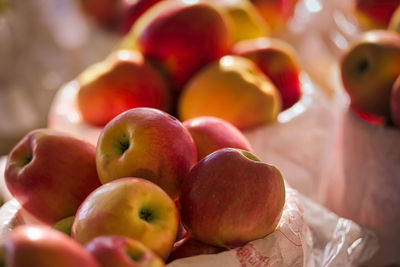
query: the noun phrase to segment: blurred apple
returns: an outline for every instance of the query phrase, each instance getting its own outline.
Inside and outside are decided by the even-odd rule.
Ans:
[[[391,118],[394,124],[398,127],[400,127],[400,73],[397,79],[395,83],[394,82],[393,88],[391,94],[390,104],[391,112]]]
[[[157,109],[145,108],[136,108],[125,112],[116,117],[105,126],[100,135],[97,146],[97,168],[100,179],[103,184],[112,180],[123,177],[132,176],[144,178],[150,180],[158,185],[170,195],[173,200],[177,198],[180,187],[183,180],[187,175],[192,166],[197,162],[197,153],[195,144],[188,130],[177,119],[170,115]]]
[[[200,116],[183,122],[183,124],[189,131],[196,145],[198,157],[198,160],[200,160],[216,150],[227,147],[243,149],[251,152],[252,150],[250,143],[240,130],[230,123],[217,117],[205,116]]]
[[[101,267],[161,267],[165,266],[164,262],[148,248],[138,241],[134,239],[125,236],[111,235],[103,235],[95,238],[86,245],[86,249],[96,258]]]
[[[10,192],[20,203],[22,207],[42,222],[53,225],[60,220],[66,217],[74,215],[79,206],[90,192],[101,185],[96,170],[96,150],[94,146],[88,143],[61,132],[48,129],[38,129],[30,132],[13,148],[8,157],[5,173],[5,178],[6,184]]]
[[[171,104],[171,94],[165,80],[160,72],[147,60],[138,51],[121,50],[114,53],[104,61],[91,66],[82,73],[78,78],[80,87],[78,92],[77,99],[78,108],[84,121],[92,125],[99,126],[103,126],[117,115],[129,109],[137,107],[149,107],[169,111]]]
[[[77,212],[73,223],[71,236],[77,240],[80,244],[86,244],[96,237],[103,235],[120,235],[130,237],[137,240],[154,252],[164,260],[166,260],[171,250],[175,240],[178,228],[179,218],[178,212],[174,202],[160,187],[149,181],[139,178],[121,178],[103,185],[90,194],[80,207]]]
[[[399,5],[396,9],[391,17],[389,24],[388,29],[400,33],[400,3]]]
[[[71,230],[74,219],[74,216],[69,216],[59,221],[55,224],[53,225],[53,229],[57,230],[66,234],[69,236],[71,235]]]
[[[274,85],[258,68],[251,60],[237,56],[225,56],[218,61],[207,66],[191,79],[183,91],[178,102],[178,112],[179,116],[182,121],[201,116],[212,116],[221,118],[229,122],[242,130],[261,125],[265,123],[275,121],[281,109],[281,100],[278,91]]]
[[[397,7],[400,5],[400,0],[355,0],[355,12],[356,16],[360,23],[363,27],[371,29],[376,28],[385,28],[387,27],[392,16]]]
[[[340,70],[343,86],[350,97],[351,105],[372,115],[390,118],[390,96],[394,81],[400,73],[400,36],[398,33],[386,30],[375,30],[366,32],[357,38],[355,42],[342,56],[340,63]]]
[[[280,219],[285,201],[285,186],[284,181],[279,170],[272,166],[262,162],[255,156],[249,152],[242,150],[230,148],[225,148],[212,153],[195,165],[183,183],[179,199],[181,219],[190,236],[204,243],[215,246],[229,248],[240,246],[248,242],[265,236],[274,231]]]
[[[278,89],[280,93],[282,101],[282,111],[297,103],[301,97],[301,84],[299,78],[300,68],[294,48],[288,43],[282,40],[271,38],[262,37],[256,39],[243,41],[233,46],[232,53],[237,55],[246,57],[254,62],[264,74],[268,76]]]
[[[177,259],[194,256],[198,255],[209,254],[214,254],[226,251],[226,249],[224,248],[212,246],[201,242],[191,237],[185,237],[185,238],[175,243],[170,255],[167,261],[167,263],[171,262]]]
[[[40,267],[69,267],[73,266],[100,267],[92,255],[85,250],[82,246],[66,235],[48,227],[23,225],[16,228],[5,237],[0,244],[0,260],[1,266],[10,267],[25,267],[29,266]]]
[[[251,0],[252,3],[256,8],[261,15],[269,25],[273,31],[278,32],[276,31],[281,31],[286,28],[287,22],[293,17],[295,9],[296,3],[297,5],[298,0]]]
[[[208,63],[215,60],[228,53],[231,42],[231,38],[227,20],[219,10],[213,6],[204,2],[180,0],[170,0],[168,1],[162,1],[151,8],[142,16],[138,20],[132,28],[129,39],[133,41],[132,48],[136,48],[146,56],[160,63],[170,76],[175,87],[178,91],[193,74],[198,71]]]

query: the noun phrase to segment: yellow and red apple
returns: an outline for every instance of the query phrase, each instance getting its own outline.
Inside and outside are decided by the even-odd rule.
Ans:
[[[282,111],[290,107],[300,100],[302,94],[299,76],[301,70],[298,62],[296,52],[290,44],[282,40],[274,38],[261,37],[256,39],[242,41],[232,47],[232,52],[233,54],[245,57],[253,61],[258,67],[276,86],[280,93],[282,101]]]
[[[265,123],[275,121],[281,109],[281,101],[279,93],[275,86],[268,77],[264,75],[252,61],[246,58],[237,56],[224,56],[218,61],[208,65],[192,78],[184,89],[178,101],[178,113],[181,120],[185,121],[192,118],[202,116],[213,116],[226,120],[241,130],[259,126]]]
[[[103,126],[116,116],[129,109],[139,107],[149,107],[169,111],[171,107],[171,93],[163,74],[156,69],[140,52],[128,50],[121,50],[111,54],[108,58],[101,62],[93,65],[88,68],[78,77],[79,87],[77,98],[77,106],[84,121],[89,124],[96,126]]]
[[[38,129],[30,132],[13,148],[8,157],[5,173],[5,179],[7,187],[13,196],[20,202],[21,206],[38,219],[43,222],[52,225],[66,217],[74,215],[79,206],[87,196],[88,194],[101,185],[97,174],[96,165],[96,150],[93,145],[62,132],[48,129]]]
[[[285,184],[280,172],[277,168],[262,162],[254,155],[247,151],[230,148],[225,148],[216,151],[197,163],[193,168],[183,183],[179,199],[181,219],[183,224],[191,237],[204,243],[215,246],[229,248],[241,246],[250,241],[264,237],[275,230],[281,217],[285,201]]]
[[[240,130],[230,123],[220,118],[208,116],[200,116],[183,122],[183,124],[190,133],[196,145],[198,157],[199,161],[216,150],[229,147],[243,149],[251,152],[252,150],[250,143]]]
[[[369,29],[382,28],[386,28],[389,24],[390,20],[396,9],[400,5],[400,1],[396,0],[355,0],[354,10],[355,14],[361,25],[365,28]]]
[[[103,184],[118,178],[130,176],[144,178],[150,180],[158,185],[164,190],[175,200],[178,195],[182,181],[187,175],[191,168],[197,161],[197,153],[195,144],[188,130],[183,126],[181,122],[174,117],[160,110],[149,108],[136,108],[125,112],[116,117],[105,126],[100,135],[97,146],[97,153],[96,158],[98,175]]]
[[[128,177],[119,179],[106,183],[91,193],[78,209],[72,227],[71,236],[80,243],[85,245],[96,237],[103,235],[120,235],[129,237],[137,240],[154,252],[164,260],[166,260],[171,250],[175,240],[178,228],[179,220],[178,211],[173,200],[169,197],[167,193],[154,183],[140,178],[132,178]]]
[[[25,267],[29,266],[46,267],[70,267],[75,266],[96,267],[100,267],[93,256],[85,250],[85,248],[68,236],[49,227],[22,225],[12,230],[0,243],[0,261],[2,266],[11,267]]]

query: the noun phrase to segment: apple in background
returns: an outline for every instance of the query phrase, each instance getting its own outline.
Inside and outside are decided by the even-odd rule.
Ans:
[[[103,235],[120,235],[129,237],[137,240],[154,252],[164,260],[166,260],[171,250],[175,240],[178,228],[179,220],[178,211],[173,200],[169,197],[165,191],[155,184],[149,181],[139,178],[130,178],[128,177],[115,180],[103,185],[91,193],[78,209],[73,223],[71,235],[74,238],[81,244],[86,244],[96,237]]]
[[[183,224],[191,237],[207,244],[220,247],[231,248],[243,245],[248,242],[265,236],[274,231],[280,219],[285,201],[285,184],[280,172],[277,168],[262,162],[255,156],[247,151],[230,148],[223,148],[211,154],[197,163],[183,182],[179,200],[181,219]]]
[[[219,10],[213,6],[204,2],[180,0],[172,0],[168,1],[162,1],[151,8],[137,20],[130,33],[128,39],[132,40],[132,48],[136,48],[146,56],[160,63],[169,75],[175,87],[175,89],[179,91],[189,78],[208,63],[215,60],[228,53],[231,42],[231,37],[227,20]]]
[[[400,36],[398,33],[386,30],[374,30],[366,32],[359,36],[353,45],[343,54],[339,64],[340,66],[340,71],[343,87],[350,97],[351,105],[372,115],[390,118],[390,96],[394,81],[400,73]]]
[[[281,101],[279,93],[275,86],[258,68],[252,61],[243,57],[235,56],[225,56],[217,62],[212,63],[207,66],[192,78],[184,89],[178,101],[178,112],[179,116],[182,121],[201,116],[211,116],[218,117],[227,121],[234,125],[241,130],[261,125],[276,120],[281,108]]]
[[[134,239],[125,236],[111,235],[103,235],[95,238],[86,245],[86,250],[90,252],[94,256],[101,267],[161,267],[165,266],[163,260],[140,242]]]
[[[400,33],[400,3],[399,5],[396,9],[391,17],[389,24],[388,29]]]
[[[253,61],[265,75],[267,75],[277,88],[280,93],[282,101],[282,111],[290,107],[300,100],[302,92],[301,91],[301,83],[299,78],[300,68],[295,49],[288,43],[282,40],[272,38],[262,37],[256,39],[243,41],[233,46],[232,51],[233,54],[245,57]]]
[[[140,52],[126,50],[122,50],[113,53],[104,61],[91,66],[82,73],[78,78],[79,85],[80,85],[77,97],[77,107],[84,121],[89,124],[96,126],[103,126],[116,116],[126,110],[137,107],[149,107],[169,111],[171,104],[171,93],[165,80],[160,72],[147,60],[143,56]]]
[[[10,192],[19,202],[24,209],[41,221],[50,225],[54,225],[58,221],[66,217],[74,215],[79,206],[87,196],[88,194],[101,185],[96,170],[96,150],[94,146],[86,142],[61,132],[48,129],[38,129],[30,132],[13,148],[8,157],[5,172],[5,178],[6,184]]]
[[[392,89],[390,103],[391,114],[391,118],[394,124],[395,125],[400,128],[400,73],[394,84]]]
[[[363,27],[372,29],[373,28],[387,28],[387,27],[392,16],[397,7],[400,5],[400,0],[355,0],[355,4],[354,8],[355,14],[358,20]]]
[[[229,23],[233,44],[242,40],[252,39],[268,35],[270,31],[268,25],[262,17],[258,13],[255,7],[247,0],[208,0],[208,2],[218,7],[221,11],[225,13]]]
[[[185,238],[175,243],[170,255],[167,261],[167,263],[171,262],[177,259],[194,256],[198,255],[209,254],[216,254],[221,252],[226,251],[226,248],[217,247],[206,244],[199,241],[191,237],[185,237]]]
[[[183,124],[189,131],[196,145],[198,156],[198,160],[202,159],[213,152],[219,149],[228,147],[246,150],[251,152],[252,150],[250,143],[240,130],[230,123],[220,118],[208,116],[201,116],[183,122]]]
[[[276,32],[284,30],[288,21],[293,17],[296,5],[299,0],[251,0],[250,2],[255,6],[257,10],[264,19],[268,24],[272,31]]]
[[[157,184],[170,195],[173,200],[177,198],[180,187],[183,180],[197,161],[197,153],[195,144],[188,130],[183,126],[181,122],[172,116],[160,110],[149,108],[136,108],[125,112],[116,117],[105,126],[100,134],[97,146],[97,168],[100,179],[103,184],[112,180],[123,177],[133,176],[147,179]]]
[[[88,252],[78,243],[66,235],[50,228],[51,227],[22,225],[13,230],[0,242],[0,260],[1,266],[14,267],[39,266],[42,267],[69,267],[73,266],[100,267],[93,256]]]
[[[66,234],[69,236],[71,235],[71,230],[74,219],[74,216],[69,216],[59,221],[55,224],[53,225],[53,229],[57,230]]]

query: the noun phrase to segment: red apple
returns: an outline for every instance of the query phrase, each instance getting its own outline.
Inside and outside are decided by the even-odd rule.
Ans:
[[[230,123],[229,122],[219,118],[210,116],[200,116],[183,122],[183,124],[189,131],[196,145],[198,156],[198,160],[200,160],[209,154],[219,149],[228,147],[237,148],[249,151],[252,151],[250,143],[240,130]]]
[[[5,180],[8,188],[11,193],[20,203],[23,208],[43,222],[52,225],[63,218],[74,215],[77,209],[89,193],[101,185],[96,170],[96,150],[94,146],[84,141],[75,138],[62,132],[48,129],[37,129],[29,133],[13,148],[8,157],[5,173]]]
[[[197,154],[194,142],[190,134],[180,121],[168,114],[159,110],[148,108],[136,108],[125,112],[116,117],[105,126],[100,135],[97,146],[97,169],[101,182],[105,183],[118,178],[130,176],[145,178],[157,184],[169,194],[174,200],[177,198],[180,187],[183,180],[187,175],[192,166],[197,162]]]
[[[73,266],[100,267],[93,256],[88,252],[82,246],[66,235],[48,227],[44,227],[23,225],[16,228],[3,239],[0,245],[0,258],[1,266],[12,267],[25,267],[29,266],[42,267],[69,267]]]
[[[394,84],[392,89],[390,103],[391,114],[391,118],[394,124],[398,127],[400,127],[400,75],[399,75]]]
[[[80,244],[86,244],[96,237],[103,235],[120,235],[129,237],[137,240],[150,249],[164,260],[166,260],[171,250],[175,240],[178,228],[179,220],[178,212],[174,202],[167,194],[167,193],[154,183],[140,178],[131,178],[121,178],[103,185],[90,194],[77,211],[72,227],[71,236],[77,240]]]
[[[355,0],[355,10],[357,17],[362,25],[367,28],[385,28],[387,27],[392,16],[396,9],[400,4],[400,0]]]
[[[215,246],[229,248],[241,246],[248,242],[265,236],[274,231],[280,219],[285,201],[285,186],[284,181],[278,169],[261,161],[248,151],[230,148],[223,148],[211,154],[196,164],[183,182],[179,200],[180,204],[181,220],[190,236],[204,243]]]
[[[171,106],[171,94],[165,80],[160,72],[147,60],[137,51],[122,50],[113,53],[104,61],[91,66],[82,73],[78,78],[80,88],[77,97],[77,106],[84,121],[89,124],[96,126],[103,126],[116,116],[129,109],[137,107],[149,107],[169,111]]]
[[[241,56],[243,56],[253,61],[259,68],[274,84],[280,93],[282,101],[282,111],[290,107],[300,100],[302,92],[301,91],[301,83],[299,78],[300,68],[297,58],[296,52],[290,44],[282,40],[272,38],[262,37],[255,39],[242,41],[232,47],[232,53]]]
[[[226,19],[220,11],[211,5],[204,2],[179,0],[171,0],[169,1],[162,1],[151,8],[142,16],[138,20],[133,27],[132,31],[133,39],[137,40],[137,48],[144,53],[144,55],[159,62],[169,74],[176,89],[180,89],[192,75],[198,71],[208,63],[215,60],[228,53],[231,40]]]
[[[198,255],[209,254],[215,254],[226,250],[225,248],[217,247],[206,244],[199,241],[191,237],[186,237],[175,243],[170,255],[167,261],[168,263],[173,261],[177,259],[194,256]]]
[[[134,239],[125,236],[111,235],[103,235],[95,238],[86,245],[86,249],[93,255],[101,266],[102,267],[161,267],[165,266],[164,262],[148,248],[138,241]]]

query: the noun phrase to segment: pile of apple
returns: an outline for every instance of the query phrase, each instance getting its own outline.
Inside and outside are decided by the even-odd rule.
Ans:
[[[257,5],[265,10],[274,6],[265,4],[269,1],[225,0],[212,1],[208,0],[189,1],[185,0],[167,0],[154,3],[134,22],[130,31],[123,39],[117,49],[103,61],[90,66],[78,77],[79,89],[77,96],[77,107],[84,122],[94,126],[102,127],[117,115],[129,109],[139,107],[147,107],[159,109],[171,114],[183,121],[200,116],[214,116],[224,119],[242,130],[254,127],[276,120],[279,113],[295,104],[301,98],[300,68],[297,62],[295,50],[286,42],[265,36],[267,27],[256,9]],[[293,5],[297,1],[287,1]]]
[[[240,130],[228,122],[215,117],[197,117],[182,123],[170,114],[154,108],[135,108],[124,112],[114,118],[103,128],[96,147],[86,142],[64,133],[48,129],[37,129],[27,134],[13,149],[8,157],[5,173],[6,185],[23,209],[40,221],[42,225],[19,225],[0,244],[0,262],[5,266],[21,267],[26,266],[161,266],[175,259],[202,254],[216,253],[243,245],[252,240],[264,237],[275,230],[281,217],[285,201],[285,185],[279,169],[262,162],[252,153],[252,148]]]
[[[365,18],[370,18],[370,21],[378,21],[388,29],[375,29],[366,31],[356,37],[353,43],[342,56],[340,63],[340,70],[343,86],[350,98],[352,110],[362,118],[369,122],[374,124],[400,127],[400,1],[357,1],[358,12],[364,14]],[[381,5],[385,6],[385,8],[377,9],[371,7]],[[373,25],[379,25],[377,22]],[[372,16],[374,13],[376,17]]]

